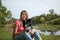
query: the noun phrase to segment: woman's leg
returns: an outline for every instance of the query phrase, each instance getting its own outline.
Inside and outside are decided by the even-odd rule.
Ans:
[[[24,33],[20,34],[14,37],[13,40],[23,40],[24,38],[23,37]]]
[[[26,32],[25,33],[24,37],[25,39],[26,40],[32,40],[31,35],[30,33]]]
[[[36,40],[42,40],[38,31],[36,30],[33,35],[36,36],[34,37],[38,39]]]
[[[28,40],[32,40],[31,35],[29,33],[25,32],[21,34],[20,34],[13,38],[13,40],[25,40],[23,39]]]

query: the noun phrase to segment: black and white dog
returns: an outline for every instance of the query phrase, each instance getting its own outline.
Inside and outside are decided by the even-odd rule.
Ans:
[[[32,24],[32,20],[30,19],[26,19],[28,20],[23,20],[23,27],[24,27],[26,32],[31,32],[32,28],[33,30]],[[34,35],[31,35],[32,38],[34,38]]]
[[[30,19],[26,19],[28,20],[23,20],[23,27],[24,27],[26,32],[31,32],[31,31],[33,28],[32,24],[32,20]],[[32,39],[34,40],[34,35],[31,34]],[[42,40],[41,36],[40,39],[41,40]]]
[[[32,24],[32,23],[31,19],[26,19],[28,20],[23,20],[23,26],[27,33],[28,31],[29,33],[29,30],[33,29]]]

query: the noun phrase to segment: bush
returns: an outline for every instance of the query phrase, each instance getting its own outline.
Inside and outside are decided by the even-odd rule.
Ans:
[[[60,18],[56,18],[58,19],[54,19],[48,22],[50,24],[56,25],[60,25]]]

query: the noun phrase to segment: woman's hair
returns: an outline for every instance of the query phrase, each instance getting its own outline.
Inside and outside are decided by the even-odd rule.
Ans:
[[[22,17],[23,12],[25,12],[26,15],[26,19],[28,19],[28,14],[26,10],[22,10],[20,14],[20,20],[22,21],[23,20]]]

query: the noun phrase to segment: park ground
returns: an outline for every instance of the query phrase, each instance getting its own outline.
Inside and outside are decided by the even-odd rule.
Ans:
[[[4,28],[0,29],[0,40],[12,40],[12,31],[11,30],[8,30],[9,29],[5,30]],[[41,34],[41,36],[43,40],[60,40],[60,36],[56,36],[52,34],[51,35],[44,35],[44,34]],[[46,30],[47,28],[56,28],[56,27],[50,27],[50,26],[54,26],[54,25],[48,25],[48,27],[45,24],[44,25],[40,25],[41,28],[40,29],[44,29],[44,27],[43,26],[46,26],[47,28],[45,28]],[[58,26],[57,27],[58,28]],[[60,25],[59,25],[60,26]],[[42,26],[42,27],[41,26]]]

